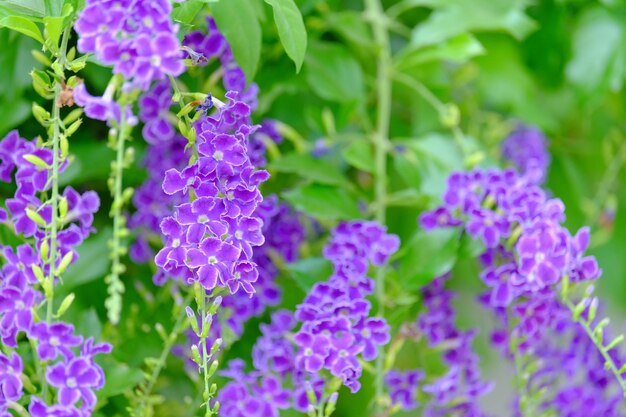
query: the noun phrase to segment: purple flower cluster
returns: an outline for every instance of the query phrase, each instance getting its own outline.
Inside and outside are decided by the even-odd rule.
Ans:
[[[529,181],[539,184],[544,181],[550,164],[550,155],[547,150],[547,142],[545,137],[542,132],[535,128],[522,125],[520,125],[502,142],[502,154],[504,158],[509,161],[523,174],[528,177]]]
[[[416,408],[418,404],[416,400],[416,393],[418,389],[418,384],[424,379],[425,375],[423,371],[419,370],[409,370],[403,371],[395,370],[391,370],[385,374],[385,383],[388,388],[392,404],[397,404],[404,410],[411,410]]]
[[[597,415],[619,415],[617,398],[622,396],[615,393],[616,383],[605,368],[605,360],[595,343],[589,339],[581,325],[572,321],[571,311],[561,302],[561,285],[565,277],[572,284],[588,283],[600,277],[601,273],[595,258],[585,254],[589,244],[589,228],[583,228],[573,235],[561,225],[565,219],[563,203],[538,186],[537,175],[526,172],[521,175],[511,170],[477,170],[467,173],[455,173],[449,179],[443,205],[432,212],[422,214],[420,220],[423,227],[430,229],[438,227],[463,227],[468,234],[483,243],[486,249],[480,258],[483,268],[481,279],[489,289],[480,296],[481,303],[492,311],[499,320],[500,327],[492,332],[491,343],[507,356],[530,354],[536,362],[529,384],[530,390],[541,391],[549,387],[555,395],[544,399],[541,406],[545,409],[553,409],[570,416]],[[623,363],[615,347],[609,353],[617,365]],[[605,333],[601,338],[604,346],[611,341]],[[539,165],[530,161],[526,166],[534,169]],[[591,308],[588,302],[583,317]]]
[[[53,153],[48,149],[37,147],[35,143],[21,138],[17,132],[13,131],[0,141],[0,180],[10,183],[15,179],[17,185],[14,197],[6,200],[8,213],[1,209],[0,220],[15,230],[16,234],[34,238],[34,244],[25,243],[15,247],[0,245],[0,257],[5,260],[0,270],[0,335],[6,354],[0,354],[0,414],[5,415],[8,402],[17,402],[23,395],[20,376],[23,371],[23,362],[14,349],[23,335],[36,346],[36,359],[49,364],[45,374],[46,381],[57,390],[58,404],[49,407],[35,396],[31,397],[29,410],[32,416],[63,415],[89,416],[95,407],[95,390],[102,388],[104,381],[104,375],[101,369],[93,360],[93,356],[99,353],[108,353],[112,347],[106,344],[94,345],[92,338],[83,342],[83,338],[74,334],[74,326],[61,322],[51,323],[39,320],[35,314],[45,296],[41,292],[46,286],[46,277],[54,271],[55,278],[63,259],[78,260],[78,255],[75,249],[92,231],[93,214],[99,209],[99,198],[93,191],[80,194],[68,186],[62,194],[59,213],[53,213],[52,201],[42,201],[39,197],[49,190]],[[63,228],[57,231],[55,262],[51,265],[50,259],[52,244],[48,228],[54,217]],[[75,349],[80,347],[80,354],[76,356]],[[67,164],[63,163],[60,167],[62,171]]]
[[[297,369],[315,374],[326,368],[333,376],[340,378],[353,393],[361,389],[359,380],[362,372],[359,356],[368,361],[376,359],[378,346],[386,344],[389,340],[389,327],[383,318],[370,317],[371,303],[364,298],[373,292],[375,282],[367,276],[369,264],[380,267],[386,263],[390,255],[399,248],[398,236],[386,234],[385,229],[375,222],[355,221],[342,223],[334,229],[331,240],[324,250],[324,256],[333,263],[334,272],[327,282],[316,283],[302,303],[298,306],[295,316],[303,325],[293,338],[298,347],[296,362]]]
[[[262,198],[257,186],[269,178],[269,174],[252,166],[246,152],[248,136],[256,129],[248,124],[250,107],[238,100],[237,92],[230,92],[225,96],[230,100],[216,115],[207,117],[197,122],[195,126],[197,133],[196,149],[198,154],[197,160],[182,170],[173,168],[166,171],[162,190],[169,195],[193,196],[190,201],[176,206],[174,216],[166,217],[161,223],[161,230],[166,239],[165,245],[155,257],[156,264],[169,274],[190,283],[199,282],[208,292],[217,286],[228,287],[232,294],[240,289],[249,294],[255,293],[253,284],[258,278],[258,272],[252,258],[252,247],[263,245],[262,222],[254,213]]]
[[[178,28],[170,19],[171,5],[168,0],[88,0],[74,27],[79,36],[78,50],[83,53],[94,53],[100,62],[113,66],[114,73],[123,75],[126,80],[132,80],[135,85],[143,89],[147,88],[153,80],[161,80],[167,75],[177,76],[184,71],[180,44],[176,36]]]
[[[377,355],[377,346],[389,342],[389,327],[383,319],[368,316],[371,306],[365,297],[373,291],[374,282],[365,276],[370,263],[376,266],[383,266],[399,245],[399,239],[394,235],[386,234],[384,228],[374,222],[356,221],[340,224],[333,232],[331,242],[325,247],[324,255],[334,264],[334,273],[326,283],[317,283],[295,313],[282,310],[273,313],[271,323],[261,325],[261,336],[253,347],[252,355],[254,370],[248,373],[244,372],[244,361],[231,361],[230,369],[221,373],[233,380],[222,389],[218,398],[222,407],[221,411],[225,417],[235,417],[252,415],[277,416],[279,409],[291,407],[301,412],[308,412],[323,401],[336,402],[336,392],[326,399],[324,395],[329,382],[320,371],[326,369],[354,392],[359,389],[362,367],[359,360],[373,360]],[[259,386],[264,384],[272,393],[261,393]],[[317,404],[310,403],[311,396],[316,398]],[[288,252],[282,252],[286,259],[290,259]],[[300,330],[294,332],[300,321]]]
[[[480,398],[493,388],[493,384],[481,380],[479,365],[479,357],[472,350],[472,342],[476,334],[476,330],[462,331],[455,327],[455,313],[452,304],[454,293],[444,287],[447,275],[436,279],[422,290],[423,303],[427,310],[418,316],[418,327],[427,340],[429,346],[443,352],[443,361],[448,367],[446,373],[432,382],[423,386],[422,390],[426,393],[431,395],[431,401],[425,406],[424,416],[431,417],[442,417],[450,415],[478,416],[484,416],[479,405]]]

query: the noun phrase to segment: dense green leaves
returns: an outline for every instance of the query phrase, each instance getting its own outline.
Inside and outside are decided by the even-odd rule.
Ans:
[[[219,29],[224,35],[228,41],[231,47],[236,60],[248,78],[249,81],[252,80],[257,70],[261,51],[261,28],[258,15],[255,11],[255,7],[250,7],[248,0],[230,0],[226,1],[220,1],[212,5],[211,9]]]
[[[296,66],[296,70],[299,72],[305,56],[307,45],[307,35],[302,16],[298,8],[293,0],[265,0],[265,2],[271,5],[273,9],[274,20],[282,43],[288,56],[293,60]]]
[[[447,61],[459,63],[463,62],[474,56],[484,54],[485,50],[480,42],[472,35],[468,33],[462,33],[436,45],[423,47],[417,46],[410,46],[395,58],[396,65],[401,71],[424,63],[436,61]]]

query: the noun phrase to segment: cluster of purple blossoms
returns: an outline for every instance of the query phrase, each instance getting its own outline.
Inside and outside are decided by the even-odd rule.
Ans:
[[[489,305],[498,310],[514,304],[512,311],[513,316],[518,318],[514,331],[521,347],[529,349],[549,327],[552,305],[559,302],[555,287],[566,274],[573,283],[597,279],[601,272],[594,257],[584,255],[589,243],[589,229],[584,227],[574,237],[561,225],[565,218],[563,202],[555,198],[549,198],[547,193],[526,176],[522,176],[511,170],[476,170],[468,173],[455,173],[450,176],[443,206],[431,212],[424,213],[420,218],[422,226],[426,228],[457,226],[461,223],[469,235],[483,243],[487,250],[480,257],[484,267],[481,278],[490,289],[487,297]]]
[[[25,243],[15,247],[0,245],[0,257],[5,261],[0,270],[0,337],[6,349],[4,354],[0,354],[0,415],[6,415],[9,402],[18,402],[23,394],[21,376],[24,364],[15,349],[24,336],[36,347],[37,361],[49,363],[45,373],[46,382],[57,389],[57,405],[49,406],[35,396],[31,397],[29,410],[32,416],[62,415],[89,416],[95,407],[96,399],[94,392],[104,385],[104,372],[93,360],[94,354],[110,352],[111,346],[106,344],[94,345],[91,338],[83,342],[82,336],[74,335],[74,326],[61,322],[38,321],[36,311],[45,297],[40,290],[45,289],[46,275],[56,277],[64,258],[74,262],[79,258],[75,249],[92,231],[93,214],[99,209],[99,198],[95,192],[78,193],[69,186],[62,192],[59,213],[53,213],[53,202],[40,200],[40,196],[50,189],[53,154],[51,150],[37,147],[35,143],[21,138],[15,130],[0,141],[0,181],[11,182],[15,179],[17,185],[14,197],[6,200],[8,212],[0,208],[0,220],[22,236],[34,238],[34,244]],[[56,245],[52,245],[48,229],[54,217],[61,226],[56,235]],[[56,247],[55,263],[50,262],[50,249]],[[59,168],[62,172],[67,164],[63,163]],[[80,355],[74,351],[80,347]]]
[[[248,136],[256,129],[248,124],[250,108],[239,100],[237,92],[230,92],[225,95],[230,101],[215,115],[199,120],[195,126],[197,133],[196,148],[198,156],[195,162],[181,170],[173,168],[166,171],[162,190],[169,195],[181,194],[192,197],[189,202],[176,206],[174,216],[166,217],[161,223],[161,229],[166,239],[165,245],[155,257],[156,264],[170,275],[190,283],[198,282],[209,292],[217,286],[228,287],[232,294],[241,289],[250,295],[255,292],[253,284],[258,278],[258,272],[252,258],[252,247],[263,245],[262,222],[254,213],[262,197],[257,187],[269,178],[269,174],[252,166],[246,152]]]
[[[550,155],[547,150],[547,142],[545,137],[541,131],[536,128],[520,125],[502,142],[502,156],[509,161],[523,174],[528,177],[529,181],[539,184],[544,182],[550,163]]]
[[[415,409],[418,405],[416,398],[416,391],[417,393],[419,383],[424,379],[425,375],[422,370],[411,370],[401,371],[393,369],[387,372],[385,376],[385,382],[388,388],[392,404],[400,406],[402,410],[410,410]]]
[[[374,281],[366,276],[370,263],[378,267],[383,266],[399,246],[398,236],[386,234],[385,229],[375,222],[356,221],[339,224],[333,232],[331,240],[324,250],[324,256],[333,263],[334,272],[327,282],[316,283],[302,303],[297,308],[295,318],[303,324],[293,338],[298,347],[296,359],[296,368],[311,373],[317,373],[325,369],[338,378],[354,393],[361,389],[359,380],[362,372],[359,356],[368,361],[375,359],[378,353],[378,346],[386,344],[389,340],[389,327],[383,318],[370,317],[371,303],[364,298],[374,291]]]
[[[241,360],[231,361],[229,369],[221,373],[232,380],[220,392],[218,399],[221,405],[221,411],[225,417],[236,417],[252,415],[278,416],[279,409],[293,408],[301,412],[309,412],[312,408],[319,407],[321,402],[334,403],[337,398],[337,392],[324,397],[330,384],[321,372],[325,368],[334,377],[343,382],[354,393],[360,388],[359,380],[362,370],[361,360],[373,360],[377,355],[377,347],[389,342],[389,327],[383,319],[368,316],[372,305],[364,298],[374,290],[374,282],[366,276],[369,265],[382,266],[399,246],[398,236],[386,234],[384,228],[374,222],[355,221],[341,224],[333,231],[332,238],[323,253],[334,264],[334,272],[327,282],[316,284],[295,313],[282,310],[273,313],[271,323],[261,325],[262,336],[258,339],[252,351],[254,370],[248,373],[244,372],[245,364]],[[309,402],[314,395],[318,403]],[[294,332],[300,322],[300,329]]]
[[[485,244],[485,252],[479,257],[483,267],[481,279],[489,289],[479,297],[481,303],[493,312],[501,325],[491,335],[492,344],[510,358],[514,355],[531,355],[537,363],[528,385],[538,392],[548,387],[556,395],[543,399],[542,408],[557,410],[567,416],[600,415],[620,416],[616,392],[617,384],[605,367],[605,359],[594,342],[588,337],[580,324],[573,322],[570,309],[561,302],[561,288],[564,279],[574,284],[592,282],[602,275],[595,258],[585,254],[589,244],[589,228],[583,228],[573,235],[561,225],[565,219],[563,203],[539,187],[536,174],[494,169],[451,174],[442,207],[423,214],[420,219],[422,226],[429,229],[440,227],[463,227],[466,233]],[[623,362],[617,348],[612,348],[609,353],[618,366]],[[601,340],[605,345],[611,342],[605,333]],[[541,165],[531,162],[526,165],[533,169]],[[588,303],[583,316],[592,308]]]
[[[184,71],[180,43],[176,36],[179,27],[171,22],[170,14],[172,7],[168,0],[88,0],[74,27],[79,36],[78,50],[83,53],[94,53],[99,61],[107,65],[112,65],[114,74],[122,74],[126,80],[132,80],[133,84],[143,89],[147,88],[153,80],[161,80],[167,75],[177,76]]]
[[[482,380],[479,367],[479,356],[472,351],[472,342],[476,334],[476,330],[462,331],[455,326],[455,313],[452,304],[454,293],[444,287],[448,276],[443,276],[436,279],[422,290],[423,303],[427,310],[418,317],[418,327],[428,343],[429,347],[437,349],[443,353],[443,361],[448,367],[446,373],[432,382],[423,386],[422,390],[426,393],[431,395],[431,400],[425,407],[424,416],[431,417],[443,417],[449,415],[458,415],[480,417],[485,415],[481,410],[479,404],[480,398],[492,390],[493,384]]]

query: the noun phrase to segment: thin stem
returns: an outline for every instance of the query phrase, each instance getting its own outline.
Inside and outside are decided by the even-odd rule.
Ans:
[[[603,177],[598,188],[598,190],[593,200],[592,208],[588,215],[586,223],[594,223],[598,220],[596,218],[602,207],[605,203],[611,188],[615,183],[620,171],[626,160],[626,141],[624,141],[611,161],[608,168]]]
[[[591,329],[590,324],[579,315],[576,317],[574,314],[576,307],[569,298],[562,297],[562,301],[569,309],[572,313],[572,317],[575,317],[574,321],[580,324],[584,329],[590,339],[594,344],[602,356],[605,361],[605,368],[611,371],[621,387],[622,393],[626,398],[626,380],[622,377],[618,366],[605,348],[599,343],[596,340],[593,329]]]
[[[424,85],[410,76],[397,72],[393,72],[393,78],[415,91],[423,98],[438,112],[439,116],[446,115],[449,111],[447,106],[434,94]],[[468,151],[465,145],[465,136],[461,129],[457,126],[450,127],[456,144],[460,151],[467,157]]]
[[[23,417],[29,417],[30,415],[26,409],[21,405],[15,402],[9,402],[8,404],[8,408],[16,412],[18,416]]]
[[[113,196],[113,201],[110,214],[113,218],[113,232],[111,240],[111,271],[108,277],[108,290],[109,296],[106,302],[108,317],[112,324],[116,324],[119,322],[121,309],[121,294],[124,290],[124,285],[120,278],[120,274],[124,271],[124,266],[121,262],[121,256],[123,251],[121,239],[125,225],[125,219],[122,214],[122,208],[124,203],[123,188],[124,152],[125,152],[124,143],[126,139],[126,113],[123,107],[120,113],[120,119],[118,127],[116,142],[116,160],[113,173],[114,179],[114,184],[112,192]]]
[[[164,368],[168,357],[174,344],[182,330],[185,328],[186,320],[186,313],[184,308],[183,308],[166,340],[162,351],[146,385],[142,393],[141,401],[137,407],[138,415],[141,416],[146,404],[147,400],[150,396],[161,372]],[[193,297],[193,291],[190,291],[182,305],[185,306],[189,305]]]
[[[205,412],[205,417],[211,416],[212,412],[210,404],[209,387],[209,378],[210,380],[208,363],[209,359],[209,351],[207,348],[207,332],[204,327],[208,325],[206,321],[207,309],[207,302],[206,297],[203,296],[201,306],[201,338],[200,342],[202,351],[202,363],[204,386],[203,398],[205,402],[206,411]]]
[[[391,77],[392,61],[390,42],[385,22],[386,17],[380,0],[365,0],[366,12],[370,19],[375,40],[378,48],[376,88],[377,98],[377,111],[376,128],[372,138],[375,156],[375,193],[376,209],[375,218],[383,226],[386,221],[386,169],[388,141],[391,113],[392,85]],[[384,347],[380,346],[376,362],[376,408],[378,412],[382,411],[384,392],[384,376],[385,352]],[[378,315],[384,318],[385,292],[385,273],[384,268],[380,267],[376,275],[376,295],[378,303]]]
[[[59,102],[62,91],[62,85],[63,81],[56,80],[54,86],[54,96],[52,106],[52,149],[53,157],[51,169],[51,196],[50,200],[52,208],[51,222],[49,226],[49,232],[48,236],[50,244],[49,257],[46,262],[48,266],[48,273],[46,286],[48,290],[44,291],[46,298],[46,311],[45,322],[50,323],[53,318],[54,284],[57,258],[57,235],[59,227],[58,221],[59,197],[59,168],[61,161],[59,157],[60,145],[60,128],[62,121],[60,115],[60,104]],[[63,69],[66,59],[67,45],[71,28],[67,27],[64,31],[60,49],[58,53],[57,60]],[[42,384],[43,399],[47,399],[48,389],[47,379],[43,377],[43,370],[44,366],[41,366]]]

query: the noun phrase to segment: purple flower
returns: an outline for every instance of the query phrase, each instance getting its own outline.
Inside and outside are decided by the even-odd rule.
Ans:
[[[74,335],[74,326],[64,323],[57,323],[49,324],[42,322],[34,325],[32,329],[31,335],[38,340],[37,353],[41,361],[50,360],[54,360],[59,353],[68,361],[73,355],[70,348],[80,345],[82,341],[82,337]]]
[[[15,352],[11,352],[10,356],[6,356],[0,352],[0,411],[2,411],[7,402],[10,401],[16,402],[23,396],[22,387],[22,382],[20,377],[23,371],[23,365],[20,356]]]
[[[18,331],[29,331],[33,321],[32,308],[38,300],[39,294],[27,286],[22,288],[11,286],[0,287],[0,334],[2,338],[2,342],[9,346],[16,347],[16,337]]]
[[[79,52],[94,53],[100,62],[113,66],[113,73],[122,73],[127,80],[132,80],[138,86],[146,90],[152,80],[162,80],[166,75],[179,76],[184,70],[179,42],[176,38],[177,26],[172,24],[170,17],[172,7],[168,0],[118,0],[110,2],[99,0],[88,0],[74,27],[79,36],[78,45]]]
[[[423,380],[425,375],[423,371],[419,370],[409,370],[407,371],[389,370],[385,376],[385,382],[388,387],[392,403],[400,405],[403,410],[411,410],[417,407],[416,397],[417,393],[418,383]]]
[[[294,340],[300,349],[300,352],[296,358],[296,366],[309,372],[314,373],[319,371],[324,367],[324,363],[330,350],[330,342],[327,336],[319,335],[315,335],[305,332],[299,332],[294,336]]]
[[[511,162],[534,183],[541,184],[545,179],[548,167],[550,163],[550,156],[547,150],[547,142],[545,136],[536,128],[520,125],[516,129],[502,144],[502,153],[503,157]]]
[[[28,411],[32,417],[84,417],[89,415],[90,413],[85,412],[72,406],[68,406],[58,405],[48,406],[36,396],[32,396]]]
[[[59,403],[64,406],[72,406],[82,399],[84,406],[92,410],[96,403],[96,397],[92,390],[100,389],[104,384],[103,372],[89,359],[84,357],[77,357],[63,363],[59,363],[49,368],[46,377],[47,381],[53,386],[58,388],[58,395]]]

